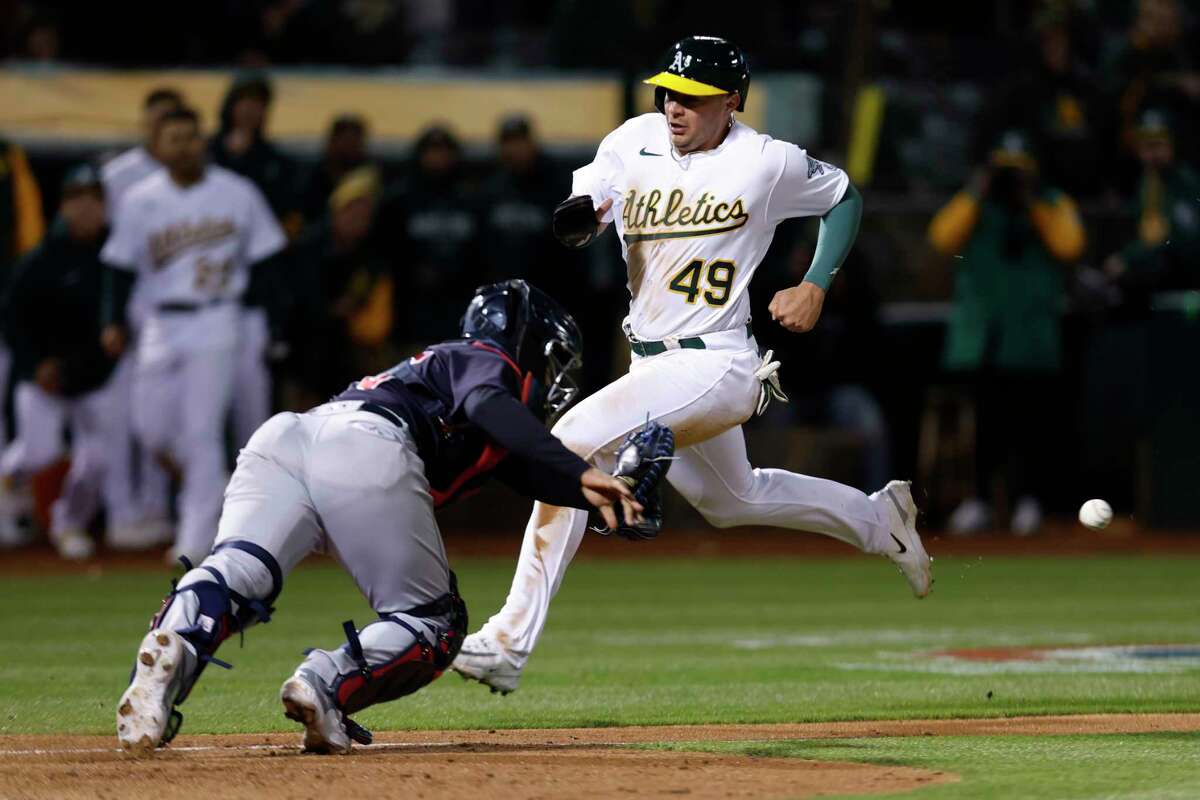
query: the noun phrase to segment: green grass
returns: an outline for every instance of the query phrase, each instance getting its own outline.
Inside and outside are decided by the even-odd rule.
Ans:
[[[593,561],[574,564],[551,614],[551,622],[518,692],[504,699],[450,675],[412,697],[364,712],[362,724],[383,729],[565,726],[979,716],[1090,712],[1200,711],[1200,667],[1158,672],[951,674],[931,672],[920,653],[948,648],[1023,645],[1200,642],[1200,559],[1126,556],[1118,558],[938,559],[936,591],[928,601],[913,601],[902,579],[881,559],[737,561],[695,560]],[[142,573],[0,579],[0,733],[58,732],[111,733],[113,707],[125,684],[136,645],[167,584],[165,576]],[[219,653],[235,670],[208,669],[184,708],[187,733],[288,730],[275,699],[279,683],[292,671],[304,647],[339,645],[342,619],[366,622],[371,615],[349,580],[332,564],[303,568],[288,581],[273,622],[247,632],[244,650],[232,638]],[[499,606],[511,575],[510,560],[472,560],[455,564],[476,627]]]
[[[940,800],[973,798],[1021,798],[1027,800],[1094,800],[1119,797],[1164,800],[1182,800],[1200,797],[1200,734],[1158,733],[1129,735],[896,737],[762,742],[711,742],[658,745],[654,748],[743,755],[910,766],[958,774],[962,781],[927,787],[914,793],[879,795],[869,797],[912,797],[916,800]]]

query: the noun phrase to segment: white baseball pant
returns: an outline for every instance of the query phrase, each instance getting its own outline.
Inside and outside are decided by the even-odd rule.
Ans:
[[[136,363],[133,384],[133,412],[134,430],[142,445],[154,454],[169,456],[182,471],[181,489],[178,498],[179,522],[175,548],[197,561],[212,547],[221,511],[222,493],[226,480],[224,429],[233,387],[236,355],[233,350],[219,349],[184,353],[169,359]]]
[[[629,373],[578,404],[552,430],[572,450],[601,469],[611,470],[614,450],[628,433],[642,426],[648,417],[674,429],[678,457],[668,471],[667,480],[714,526],[767,525],[817,533],[839,539],[871,554],[887,551],[890,541],[886,515],[861,491],[835,482],[775,469],[755,469],[749,463],[741,426],[755,411],[760,385],[754,373],[761,363],[755,342],[741,329],[702,336],[707,349],[674,349],[650,357],[634,357]],[[588,521],[588,512],[536,503],[527,527],[511,589],[503,607],[482,628],[506,648],[522,668],[544,628],[550,603],[582,539]]]
[[[121,423],[129,435],[131,452],[129,473],[127,479],[130,483],[130,492],[133,498],[138,522],[169,522],[170,476],[150,449],[144,446],[134,432],[132,421],[136,356],[135,351],[131,349],[122,356],[111,379],[117,383],[121,398],[121,414],[125,418]]]
[[[0,460],[0,474],[27,477],[53,464],[66,454],[64,428],[69,426],[73,436],[71,463],[61,495],[53,505],[51,532],[85,529],[103,504],[107,511],[107,521],[110,528],[127,526],[137,521],[137,512],[128,478],[130,453],[127,418],[119,383],[113,376],[104,386],[83,395],[71,398],[48,394],[32,382],[19,382],[15,392],[16,437]]]
[[[271,414],[271,374],[265,358],[270,338],[267,314],[264,309],[256,307],[246,307],[241,310],[240,328],[241,336],[237,353],[237,362],[232,405],[232,427],[236,447],[242,447]]]

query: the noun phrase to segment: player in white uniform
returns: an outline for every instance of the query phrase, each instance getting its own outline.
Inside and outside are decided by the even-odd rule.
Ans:
[[[135,272],[147,311],[137,343],[133,395],[134,430],[143,444],[182,471],[179,529],[173,553],[198,561],[209,551],[215,534],[225,480],[224,425],[231,395],[241,316],[240,298],[248,283],[250,268],[284,247],[284,235],[261,194],[252,183],[222,168],[206,165],[198,116],[188,108],[168,113],[159,124],[154,151],[167,169],[146,178],[129,191],[116,215],[114,229],[101,255],[106,263]]]
[[[735,45],[714,37],[690,37],[674,45],[663,72],[651,78],[660,112],[632,118],[603,139],[594,162],[574,172],[572,196],[555,211],[555,231],[566,244],[582,247],[613,222],[627,263],[631,306],[625,326],[634,356],[629,373],[577,405],[553,429],[568,447],[603,470],[609,466],[616,443],[650,417],[674,429],[678,450],[667,480],[715,526],[768,525],[824,534],[895,561],[919,598],[930,590],[930,564],[915,528],[916,509],[906,482],[894,481],[872,496],[834,482],[774,469],[754,469],[748,460],[741,426],[770,394],[782,398],[770,353],[762,359],[750,330],[748,286],[781,220],[796,217],[820,216],[822,223],[813,264],[803,284],[778,293],[769,305],[772,317],[790,331],[808,331],[817,321],[827,286],[856,238],[862,200],[843,171],[809,156],[801,148],[756,132],[735,119],[734,112],[743,108],[750,79],[744,58]],[[545,623],[549,605],[588,525],[586,512],[537,503],[528,524],[514,580],[504,607],[465,642],[453,668],[502,692],[513,690]]]
[[[169,516],[170,476],[149,451],[137,445],[135,441],[136,480],[130,475],[138,513],[137,524],[106,532],[106,544],[115,549],[140,549],[171,541],[175,537]],[[143,141],[108,160],[100,167],[110,221],[128,191],[139,182],[161,170],[163,166],[151,152],[158,124],[165,115],[183,106],[184,100],[181,94],[173,88],[160,87],[148,92],[143,103],[142,122]],[[126,398],[125,405],[129,407],[131,398],[134,357],[131,351],[122,356],[115,378]],[[127,317],[132,338],[136,339],[144,314],[145,303],[136,291],[128,303]]]
[[[143,179],[160,170],[163,165],[152,153],[153,143],[158,125],[164,116],[184,105],[183,96],[172,88],[157,88],[147,94],[144,101],[141,121],[143,137],[142,143],[126,150],[105,162],[100,169],[106,197],[109,207],[110,220],[128,190]]]
[[[0,455],[0,480],[26,485],[32,476],[60,460],[68,452],[63,430],[71,430],[70,465],[60,495],[51,508],[49,538],[63,558],[74,559],[90,558],[95,548],[87,529],[102,503],[106,511],[106,535],[119,538],[137,520],[130,479],[130,435],[126,393],[117,379],[115,357],[104,350],[107,271],[98,257],[107,235],[106,208],[99,173],[86,163],[70,171],[62,184],[60,211],[43,241],[14,267],[3,321],[4,333],[13,347],[18,381],[14,399],[17,437]]]

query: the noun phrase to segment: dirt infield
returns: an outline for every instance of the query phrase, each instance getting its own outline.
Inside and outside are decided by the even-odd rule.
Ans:
[[[375,744],[344,758],[300,755],[294,734],[219,736],[184,736],[152,759],[132,760],[115,749],[112,736],[0,736],[0,797],[41,798],[152,797],[164,800],[210,796],[241,798],[372,796],[417,798],[468,795],[473,799],[617,796],[686,796],[690,798],[799,797],[895,792],[959,779],[954,774],[906,767],[624,749],[622,745],[659,742],[748,741],[886,736],[1019,735],[1200,731],[1200,714],[1098,715],[969,720],[885,721],[796,724],[638,727],[523,730],[382,732]]]

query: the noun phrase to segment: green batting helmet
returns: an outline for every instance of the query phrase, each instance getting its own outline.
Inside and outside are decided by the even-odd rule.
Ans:
[[[643,82],[655,86],[655,106],[663,112],[666,90],[694,96],[708,96],[739,93],[738,111],[743,111],[750,83],[750,72],[744,55],[737,45],[721,37],[703,36],[690,36],[675,43],[666,53],[663,70]]]

